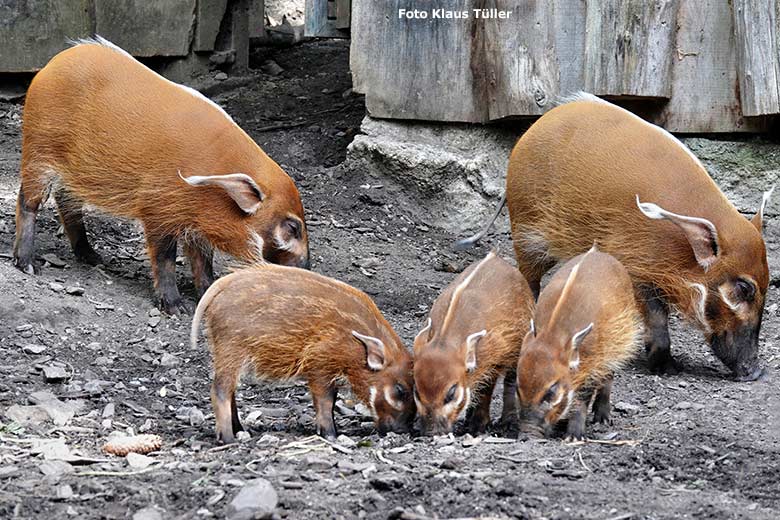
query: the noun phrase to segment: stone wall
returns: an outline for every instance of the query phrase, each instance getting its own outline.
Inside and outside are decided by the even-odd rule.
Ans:
[[[504,190],[507,161],[513,146],[526,127],[520,123],[515,126],[491,126],[460,124],[435,124],[374,119],[366,116],[361,126],[361,132],[349,147],[346,168],[354,172],[363,172],[377,179],[389,179],[389,188],[397,198],[413,198],[416,205],[425,208],[425,218],[429,223],[458,234],[473,232],[482,226],[492,214]],[[780,145],[758,137],[728,136],[724,139],[689,137],[681,139],[701,160],[714,180],[741,212],[751,216],[760,204],[762,192],[770,188],[780,176]],[[780,195],[765,210],[770,217],[778,214],[780,207]],[[508,218],[500,217],[496,222],[496,230],[508,231]]]

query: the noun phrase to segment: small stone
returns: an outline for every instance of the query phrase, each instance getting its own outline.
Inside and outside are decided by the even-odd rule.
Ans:
[[[85,293],[85,289],[83,287],[75,286],[68,286],[65,288],[65,292],[70,295],[79,296],[83,295]]]
[[[49,419],[49,416],[45,409],[39,406],[29,406],[13,405],[6,410],[5,416],[12,421],[23,426],[37,426]]]
[[[352,95],[353,91],[353,89],[351,88],[349,88],[342,92],[342,98],[347,99]]]
[[[113,364],[113,360],[111,357],[103,356],[99,356],[92,362],[96,365],[101,366],[107,366]]]
[[[223,72],[218,72],[214,77],[215,80],[220,81],[224,81],[229,78],[227,74]]]
[[[332,468],[335,464],[335,462],[326,459],[315,457],[308,456],[303,459],[303,464],[309,468],[313,469],[322,470],[328,469]]]
[[[227,508],[226,517],[231,520],[235,520],[247,518],[259,518],[271,515],[277,506],[278,500],[278,496],[272,485],[265,479],[259,478],[248,482],[230,503]]]
[[[64,368],[58,366],[48,365],[43,367],[43,372],[45,381],[49,383],[58,383],[63,381],[69,377],[68,374]]]
[[[17,332],[22,332],[31,330],[34,326],[31,324],[24,324],[16,327],[15,330]]]
[[[151,317],[161,316],[161,312],[158,307],[154,307],[149,310],[148,315]]]
[[[0,466],[0,480],[7,478],[14,477],[19,473],[19,467],[14,465],[9,465],[5,466]]]
[[[86,347],[87,349],[95,351],[95,350],[99,350],[101,347],[100,343],[96,342],[92,342],[86,345]]]
[[[38,355],[45,351],[47,347],[42,345],[29,344],[24,346],[22,350],[27,354]]]
[[[337,440],[338,444],[348,448],[352,448],[357,447],[357,442],[347,436],[342,434],[338,436],[336,440]]]
[[[55,282],[50,282],[49,285],[50,290],[54,291],[55,292],[62,292],[65,288],[65,286],[59,283]]]
[[[134,513],[132,519],[135,520],[164,520],[160,510],[153,506],[151,506],[139,510]]]
[[[639,406],[624,402],[621,401],[614,404],[614,410],[620,413],[627,414],[634,414],[640,410]]]
[[[684,410],[689,409],[693,407],[692,403],[685,401],[681,401],[674,405],[674,408],[680,410]]]
[[[72,487],[66,484],[64,485],[58,486],[56,491],[56,495],[59,500],[67,500],[73,497],[74,493]]]
[[[114,416],[115,412],[115,403],[111,402],[113,403],[108,403],[104,408],[102,413],[102,417],[105,418],[109,418]]]
[[[282,73],[285,70],[273,60],[267,60],[261,65],[261,70],[267,74],[272,76],[276,76]]]
[[[154,328],[158,326],[161,321],[161,317],[159,316],[153,316],[155,317],[150,317],[148,321],[148,325],[152,328]]]
[[[180,358],[172,354],[168,353],[164,353],[160,360],[160,365],[166,367],[172,367],[177,366],[182,363]]]
[[[75,470],[72,465],[67,462],[60,460],[46,460],[39,465],[38,468],[45,476],[58,476],[75,473]]]
[[[41,258],[52,266],[57,268],[61,268],[65,267],[66,263],[60,258],[53,254],[44,254]]]
[[[389,474],[380,474],[370,478],[369,482],[372,487],[380,491],[387,491],[402,487],[403,483],[397,475],[393,474]]]
[[[251,439],[251,436],[249,432],[245,431],[239,431],[236,435],[236,440],[241,443],[241,442],[245,442]]]
[[[362,472],[369,468],[374,464],[368,463],[356,463],[346,459],[343,459],[338,461],[337,467],[342,473],[349,474],[357,473]]]
[[[203,413],[196,407],[192,407],[189,411],[188,416],[189,424],[192,426],[198,426],[202,425],[205,421],[205,417]]]
[[[155,459],[138,453],[131,452],[126,455],[126,459],[130,467],[137,469],[142,469],[146,468],[152,464]]]

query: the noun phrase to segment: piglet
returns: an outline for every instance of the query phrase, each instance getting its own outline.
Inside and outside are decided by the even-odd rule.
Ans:
[[[423,432],[429,434],[442,434],[450,431],[462,412],[467,411],[467,429],[473,433],[483,432],[490,421],[490,406],[493,390],[498,378],[506,372],[502,421],[510,421],[515,413],[515,368],[522,339],[528,330],[534,307],[534,300],[528,284],[518,270],[492,252],[481,261],[471,266],[458,276],[434,302],[426,327],[418,333],[414,343],[415,360],[414,371],[416,404]],[[473,401],[477,404],[470,408]]]
[[[412,357],[371,299],[364,293],[344,283],[306,270],[263,263],[234,272],[216,281],[200,301],[193,318],[191,338],[194,347],[197,343],[200,319],[205,318],[214,367],[214,376],[211,393],[218,442],[231,443],[241,429],[235,398],[239,378],[244,370],[252,370],[258,377],[268,380],[303,379],[307,382],[313,398],[318,434],[329,439],[336,438],[333,410],[339,382],[348,382],[357,398],[367,405],[373,414],[380,433],[406,431],[414,416]]]
[[[637,353],[642,340],[643,328],[630,277],[623,265],[610,255],[597,251],[595,245],[591,250],[570,260],[554,275],[539,297],[531,328],[524,338],[517,368],[520,429],[525,433],[550,435],[558,421],[568,418],[567,437],[575,439],[583,438],[588,407],[595,392],[594,417],[595,422],[608,422],[610,414],[610,395],[614,372]]]

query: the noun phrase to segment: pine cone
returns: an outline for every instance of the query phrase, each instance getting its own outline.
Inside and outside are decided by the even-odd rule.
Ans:
[[[103,451],[107,453],[119,456],[125,456],[131,452],[142,454],[153,452],[159,450],[162,445],[162,439],[159,435],[143,434],[142,435],[119,437],[109,440],[103,447]]]

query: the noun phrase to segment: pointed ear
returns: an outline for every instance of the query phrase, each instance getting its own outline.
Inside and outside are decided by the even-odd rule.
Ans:
[[[592,330],[594,325],[595,324],[591,323],[589,325],[575,334],[574,335],[571,341],[573,351],[578,351],[581,345],[584,340]]]
[[[254,215],[260,207],[265,196],[261,189],[251,177],[243,173],[237,173],[221,175],[183,177],[179,170],[179,176],[188,184],[195,187],[210,186],[214,186],[222,188],[228,196],[232,198],[241,210],[248,215]]]
[[[641,212],[650,219],[660,220],[664,219],[672,221],[684,232],[693,251],[696,260],[705,271],[717,260],[720,251],[717,231],[714,225],[707,219],[679,215],[665,210],[656,204],[648,203],[641,203],[637,194],[636,199],[637,205]]]
[[[772,186],[772,188],[766,192],[763,193],[762,200],[760,207],[758,211],[751,221],[755,228],[762,234],[763,228],[763,218],[764,212],[766,205],[769,201],[776,186]]]
[[[432,320],[429,316],[425,327],[419,331],[417,335],[415,336],[414,341],[416,343],[419,337],[420,338],[424,333],[428,332],[428,339],[430,339],[430,334],[432,331]]]
[[[466,354],[465,359],[467,372],[471,372],[476,369],[477,364],[476,353],[476,349],[479,342],[486,334],[486,330],[482,330],[468,336],[466,340]]]
[[[362,343],[366,350],[366,363],[369,368],[374,371],[378,371],[384,368],[385,364],[385,344],[378,338],[361,334],[353,330],[352,335]]]

